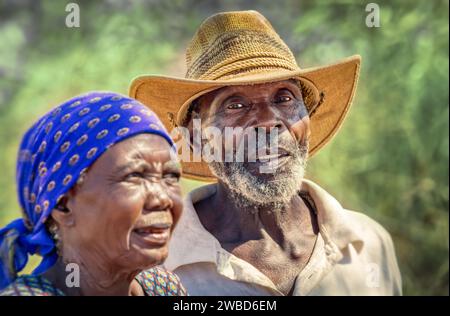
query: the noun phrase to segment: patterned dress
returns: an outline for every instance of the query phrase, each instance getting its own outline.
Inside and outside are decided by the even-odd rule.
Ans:
[[[187,292],[176,275],[160,267],[156,267],[142,272],[136,277],[136,279],[143,289],[146,296],[186,296]],[[63,292],[52,285],[50,281],[41,276],[26,275],[22,275],[15,280],[15,281],[0,292],[0,296],[66,296]]]

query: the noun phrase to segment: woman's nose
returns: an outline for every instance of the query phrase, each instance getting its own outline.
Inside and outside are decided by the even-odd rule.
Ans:
[[[152,184],[148,186],[145,206],[145,210],[149,212],[153,211],[162,210],[170,210],[173,206],[173,201],[162,186],[158,184]]]

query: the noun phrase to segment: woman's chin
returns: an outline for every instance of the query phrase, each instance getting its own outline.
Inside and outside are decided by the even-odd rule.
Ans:
[[[152,240],[148,240],[136,234],[131,233],[128,240],[129,244],[128,250],[126,250],[127,254],[121,258],[121,265],[125,265],[131,268],[143,270],[148,269],[154,266],[159,265],[163,263],[167,257],[169,252],[169,242],[155,242]]]
[[[136,261],[140,262],[140,266],[146,269],[150,268],[154,266],[162,264],[166,259],[168,255],[168,245],[164,245],[159,248],[143,249],[142,248],[138,249],[134,249],[135,254]]]
[[[162,265],[168,256],[168,250],[167,248],[163,250],[165,251],[161,251],[157,254],[152,254],[148,256],[150,268],[151,267],[155,265]]]

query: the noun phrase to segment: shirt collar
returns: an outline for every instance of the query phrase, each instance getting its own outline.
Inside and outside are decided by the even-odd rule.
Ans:
[[[355,249],[360,252],[363,246],[363,232],[359,224],[353,220],[353,217],[348,216],[347,212],[335,198],[315,183],[309,180],[304,179],[301,184],[301,191],[307,192],[314,202],[319,224],[319,230],[327,244],[329,242],[333,243],[341,250],[347,247],[350,243],[354,245]]]
[[[219,265],[217,253],[224,251],[216,238],[203,227],[195,210],[194,204],[214,194],[217,188],[217,184],[209,184],[196,189],[189,193],[184,200],[184,206],[183,213],[176,228],[175,229],[170,244],[169,255],[164,265],[170,270],[174,270],[181,266],[199,262],[209,262]],[[358,224],[352,220],[351,216],[347,216],[345,211],[339,202],[327,192],[312,181],[304,179],[301,184],[300,191],[306,191],[314,202],[319,224],[319,230],[326,244],[335,249],[334,253],[336,257],[334,261],[338,261],[342,256],[342,249],[346,248],[350,242],[359,253],[363,246],[362,231]]]

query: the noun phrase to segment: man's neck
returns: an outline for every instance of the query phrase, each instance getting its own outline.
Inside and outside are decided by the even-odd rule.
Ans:
[[[294,239],[298,239],[299,233],[303,231],[307,233],[316,231],[316,223],[313,216],[301,197],[297,194],[292,197],[288,202],[282,205],[268,204],[270,205],[258,205],[255,203],[237,203],[235,193],[231,191],[226,185],[219,181],[217,185],[217,192],[209,198],[196,204],[196,209],[202,223],[222,244],[241,244],[251,240],[271,239],[283,248]]]
[[[295,285],[295,279],[310,260],[318,234],[318,227],[316,217],[313,211],[306,206],[299,194],[295,194],[286,204],[280,207],[249,205],[242,207],[236,203],[236,196],[224,184],[219,182],[215,194],[195,204],[194,206],[204,227],[217,238],[223,248],[237,257],[251,264],[269,278],[280,291],[286,295],[292,292]]]

